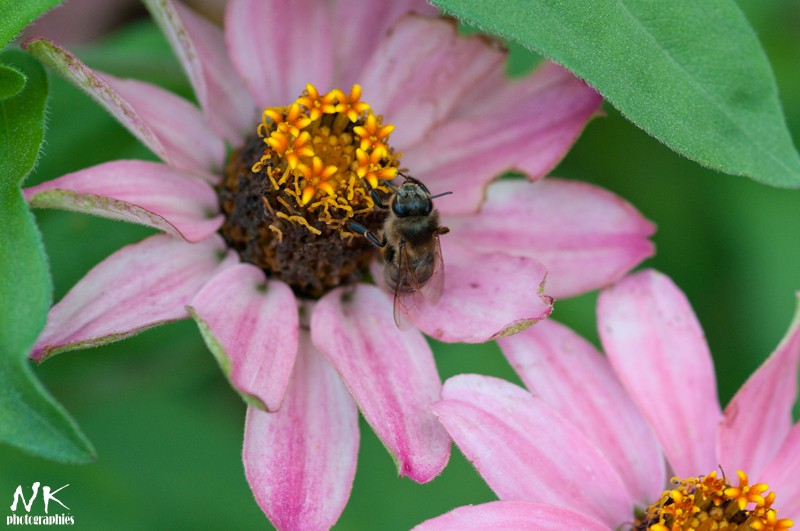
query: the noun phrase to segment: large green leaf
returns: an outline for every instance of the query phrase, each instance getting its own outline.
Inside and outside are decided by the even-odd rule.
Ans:
[[[4,46],[15,37],[28,24],[50,9],[60,4],[62,0],[0,0],[0,38],[0,48]]]
[[[732,0],[629,0],[584,2],[571,0],[505,0],[498,2],[479,0],[431,0],[444,10],[487,31],[518,42],[558,62],[592,85],[630,120],[677,152],[704,165],[730,174],[743,175],[773,186],[800,187],[800,161],[785,123],[772,71],[757,38],[741,12]]]
[[[17,51],[11,51],[0,55],[0,60],[11,64],[25,74],[28,80],[24,88],[14,96],[0,101],[0,207],[3,222],[0,228],[0,440],[35,454],[64,462],[86,462],[92,460],[94,451],[90,443],[60,405],[48,394],[33,375],[26,356],[44,325],[51,300],[51,281],[39,233],[20,191],[20,183],[34,166],[43,140],[45,105],[47,97],[47,82],[43,68],[32,57]]]

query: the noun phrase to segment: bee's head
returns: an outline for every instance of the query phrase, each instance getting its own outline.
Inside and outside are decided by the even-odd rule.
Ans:
[[[426,216],[430,214],[433,209],[433,206],[430,193],[424,185],[418,181],[408,180],[398,188],[391,201],[391,208],[393,213],[399,217],[416,216]]]

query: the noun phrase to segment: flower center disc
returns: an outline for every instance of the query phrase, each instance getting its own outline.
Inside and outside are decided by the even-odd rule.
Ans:
[[[748,478],[744,472],[738,470],[739,486],[735,487],[731,486],[726,478],[717,478],[716,471],[701,477],[685,479],[676,478],[672,480],[674,488],[664,492],[656,503],[650,506],[642,516],[635,521],[633,530],[640,531],[713,531],[772,531],[792,528],[793,522],[789,519],[778,519],[776,512],[772,507],[775,499],[775,492],[770,492],[767,496],[763,495],[768,488],[766,484],[749,485]]]
[[[242,261],[261,267],[268,276],[288,283],[300,297],[317,298],[336,286],[361,280],[377,250],[366,239],[350,230],[350,222],[356,222],[374,232],[379,231],[387,214],[376,207],[370,192],[373,188],[385,194],[390,191],[381,182],[396,177],[399,156],[387,143],[394,126],[382,125],[382,118],[372,114],[367,103],[360,101],[361,89],[356,84],[348,95],[338,89],[321,96],[315,87],[308,84],[305,91],[291,106],[266,109],[254,135],[238,150],[231,154],[222,183],[216,188],[225,219],[221,232],[229,247],[237,251]]]

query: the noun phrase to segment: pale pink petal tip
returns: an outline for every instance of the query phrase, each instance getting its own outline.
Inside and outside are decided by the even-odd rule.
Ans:
[[[629,518],[634,501],[619,474],[590,439],[558,413],[523,389],[500,379],[477,375],[460,375],[447,380],[442,391],[442,400],[433,406],[433,411],[448,431],[459,448],[501,500],[524,500],[555,505],[579,511],[614,527]]]
[[[773,459],[793,427],[792,411],[797,397],[797,375],[800,362],[800,299],[788,332],[776,349],[742,386],[726,407],[723,419],[718,429],[718,449],[721,463],[725,470],[746,470],[748,474],[756,478],[763,467]]]
[[[548,271],[547,292],[555,298],[570,297],[605,286],[617,280],[646,258],[653,254],[654,248],[649,239],[656,228],[630,204],[614,194],[591,184],[551,178],[535,183],[522,180],[502,180],[489,186],[486,200],[478,214],[473,216],[446,216],[442,222],[451,227],[451,237],[468,242],[477,250],[488,252],[500,251],[529,257],[541,262]],[[441,206],[448,198],[442,198],[436,205]]]
[[[451,443],[449,437],[430,411],[430,407],[439,397],[441,384],[430,347],[422,335],[416,330],[401,332],[394,323],[391,302],[377,287],[360,284],[354,287],[337,289],[324,296],[315,307],[311,320],[312,338],[316,347],[327,356],[341,376],[368,422],[396,461],[399,474],[421,483],[428,482],[441,472],[449,458]]]
[[[185,307],[204,284],[219,271],[235,263],[235,255],[227,254],[224,242],[217,236],[212,236],[194,245],[166,235],[156,235],[121,249],[96,266],[79,281],[49,312],[46,326],[33,348],[31,358],[40,362],[51,355],[64,351],[96,346],[119,340],[160,324],[188,317]]]
[[[210,280],[193,299],[187,309],[196,321],[205,341],[234,387],[250,405],[274,412],[280,407],[294,364],[297,351],[299,326],[297,302],[290,288],[281,281],[267,281],[262,270],[248,264],[238,264],[220,273]]]
[[[577,531],[611,531],[611,527],[586,516],[557,506],[521,501],[497,501],[480,505],[459,507],[443,515],[426,521],[413,528],[416,531],[449,531],[453,530],[468,531],[500,530],[505,531],[561,531],[567,529]]]
[[[35,208],[58,208],[147,225],[162,230],[191,242],[197,242],[213,234],[223,224],[223,217],[218,214],[218,201],[214,190],[206,183],[190,175],[160,163],[131,160],[120,160],[102,164],[71,173],[24,190],[25,199]]]
[[[257,502],[271,522],[280,530],[327,530],[336,523],[349,498],[356,467],[359,439],[357,409],[338,376],[322,355],[314,350],[306,333],[300,333],[297,359],[284,402],[279,412],[269,413],[253,408],[248,408],[244,437],[243,456],[245,475]]]
[[[488,341],[497,337],[516,333],[549,316],[553,306],[553,298],[544,294],[546,271],[540,263],[528,257],[514,256],[501,252],[486,253],[478,251],[471,247],[468,241],[452,238],[449,234],[441,237],[445,276],[443,294],[437,304],[426,306],[416,319],[415,324],[427,334],[442,341],[474,343]]]
[[[600,294],[597,307],[598,327],[601,340],[608,358],[631,397],[648,420],[660,441],[665,454],[677,476],[695,476],[698,470],[715,470],[719,463],[716,448],[716,428],[722,416],[718,401],[714,368],[704,334],[687,298],[668,277],[652,270],[646,270],[626,277]]]

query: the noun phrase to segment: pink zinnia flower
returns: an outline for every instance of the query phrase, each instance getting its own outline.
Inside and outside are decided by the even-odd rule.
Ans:
[[[800,356],[800,312],[782,343],[736,394],[723,413],[719,405],[712,361],[702,330],[684,294],[666,277],[651,270],[628,277],[601,293],[597,310],[599,332],[607,358],[567,327],[549,320],[517,335],[499,340],[502,350],[530,392],[499,379],[475,375],[456,376],[444,383],[442,400],[433,406],[437,416],[501,501],[458,509],[420,525],[419,529],[470,529],[493,528],[534,529],[742,529],[746,527],[724,527],[718,517],[752,525],[746,529],[782,529],[800,518],[800,424],[792,425],[792,409],[797,393],[797,373]],[[679,509],[692,516],[686,523],[668,515]],[[707,517],[719,527],[697,526]],[[668,487],[668,473],[681,478]]]
[[[547,264],[549,296],[571,296],[612,282],[652,253],[652,225],[618,197],[588,184],[551,179],[531,183],[523,179],[489,183],[512,167],[537,181],[559,161],[601,103],[597,93],[556,65],[546,63],[524,79],[509,81],[504,74],[505,54],[485,38],[460,36],[454,25],[421,1],[238,0],[229,2],[224,33],[175,1],[149,0],[148,5],[186,70],[201,108],[155,86],[94,71],[58,45],[42,40],[27,43],[28,49],[94,97],[164,162],[113,161],[70,174],[24,191],[32,206],[63,208],[148,225],[166,232],[121,249],[90,271],[53,309],[31,356],[38,361],[62,351],[109,343],[162,323],[192,316],[230,381],[248,403],[243,455],[246,475],[257,500],[271,521],[280,528],[323,528],[335,523],[349,496],[359,442],[356,404],[397,462],[400,474],[425,483],[441,472],[449,457],[450,439],[428,409],[442,389],[430,348],[421,331],[444,341],[481,342],[532,324],[550,314],[552,299],[540,293]],[[348,232],[351,220],[378,231],[384,214],[375,208],[368,188],[388,191],[380,179],[393,177],[401,166],[435,192],[455,191],[436,205],[451,232],[441,239],[447,276],[440,304],[421,315],[412,331],[400,332],[393,322],[391,297],[364,280],[379,253],[365,238]]]

